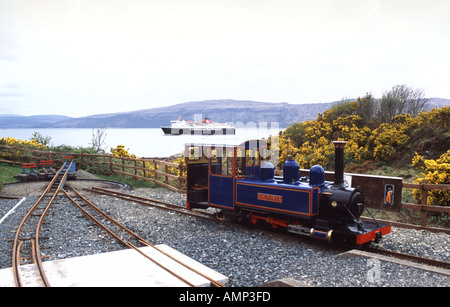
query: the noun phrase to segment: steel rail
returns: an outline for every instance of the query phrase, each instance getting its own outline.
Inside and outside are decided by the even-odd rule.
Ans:
[[[60,182],[48,204],[43,212],[36,228],[35,242],[34,246],[36,258],[35,260],[42,279],[46,287],[50,287],[50,284],[47,279],[44,270],[41,257],[39,239],[41,227],[43,222],[55,199],[58,194],[63,188],[68,176],[69,170],[73,162],[71,162],[63,175]],[[64,165],[62,168],[64,168],[65,164]]]
[[[22,283],[21,281],[19,269],[20,263],[20,251],[23,244],[23,241],[20,240],[20,236],[22,229],[25,224],[29,219],[38,206],[42,201],[47,193],[49,192],[61,171],[62,171],[62,167],[55,175],[52,179],[47,187],[40,197],[30,209],[17,228],[16,233],[14,240],[12,254],[12,264],[14,280],[17,287],[22,287]]]
[[[94,210],[101,214],[110,221],[120,227],[126,231],[131,235],[137,238],[140,243],[151,247],[180,264],[199,275],[205,278],[211,282],[214,286],[219,287],[224,287],[224,285],[218,282],[185,263],[184,263],[176,258],[157,247],[153,245],[135,233],[124,226],[102,211],[88,200],[75,189],[72,189],[76,195],[89,205]]]
[[[145,241],[140,240],[142,244],[144,244],[148,246],[150,246],[172,259],[178,263],[182,265],[199,275],[207,279],[211,282],[211,284],[217,287],[224,287],[226,286],[216,281],[210,277],[204,274],[183,262],[177,259],[171,255],[162,250],[156,246],[155,246],[144,240]]]
[[[151,200],[153,202],[165,205],[169,207],[176,208],[182,208],[181,206],[175,205],[170,203],[144,197],[137,196],[125,193],[120,192],[113,190],[95,187],[92,187],[93,190],[104,191],[104,192],[113,193],[118,195],[130,197],[138,200],[147,201]]]
[[[80,205],[65,191],[64,192],[65,194],[73,204],[77,207],[90,219],[101,228],[104,230],[114,238],[123,244],[128,247],[136,250],[162,268],[178,278],[190,286],[196,286],[191,283],[180,276],[173,272],[168,268],[164,266],[141,251],[132,244],[122,239],[117,235],[105,226],[93,216],[88,212]],[[82,196],[73,188],[74,193],[89,205],[93,209],[115,224],[138,238],[138,240],[143,238],[141,238],[130,230],[125,227],[103,212],[90,202]]]
[[[415,256],[410,254],[406,254],[385,250],[378,249],[378,248],[369,247],[365,250],[379,254],[383,254],[401,259],[413,261],[414,262],[427,264],[446,269],[450,269],[450,262],[442,261],[434,259]],[[167,203],[151,199],[136,196],[111,190],[93,187],[90,191],[112,196],[118,197],[127,200],[142,203],[141,201],[152,201],[160,203],[166,205]],[[176,211],[185,214],[189,214],[189,212],[180,211]],[[176,205],[170,204],[171,206],[176,207],[183,208]],[[161,208],[170,210],[172,209],[162,207]],[[190,215],[198,216],[196,214],[190,214]],[[156,206],[159,208],[161,206]]]
[[[366,250],[373,253],[387,256],[391,256],[400,259],[411,261],[413,262],[426,264],[434,266],[439,268],[450,269],[450,262],[443,261],[434,259],[417,256],[414,255],[401,253],[387,250],[380,249],[375,247],[367,247]]]
[[[124,226],[114,219],[102,211],[83,196],[75,189],[73,189],[74,193],[84,201],[91,208],[100,214],[108,220],[127,232],[131,235],[135,237],[140,243],[151,247],[168,257],[177,262],[181,264],[195,273],[207,279],[214,285],[218,287],[223,287],[223,285],[217,282],[206,275],[198,271],[186,264],[182,262],[155,246],[154,246],[138,235]],[[64,193],[69,199],[75,205],[89,218],[100,227],[109,233],[114,238],[122,243],[126,246],[135,250],[145,257],[153,262],[162,268],[178,278],[187,284],[194,287],[196,286],[169,268],[165,266],[160,263],[155,259],[139,250],[135,245],[122,239],[105,226],[78,204],[65,190]]]
[[[214,286],[219,287],[225,287],[224,285],[218,282],[206,275],[200,272],[194,268],[184,263],[157,247],[148,242],[134,233],[131,233],[137,237],[141,243],[152,247],[168,257],[189,269],[199,275],[209,280]],[[108,192],[114,192],[114,197],[120,195],[123,199],[134,201],[138,200],[144,204],[154,206],[143,201],[152,201],[171,206],[172,207],[181,207],[179,206],[168,203],[143,197],[135,196],[129,194],[98,188],[94,189],[102,190],[103,194],[111,196]],[[87,203],[89,204],[89,201],[82,196],[79,192],[74,189],[72,190]],[[177,210],[175,211],[185,214],[190,212],[181,211]],[[194,214],[190,214],[197,217],[201,217],[206,218],[203,216]],[[168,209],[167,207],[156,206],[159,208]],[[102,214],[101,210],[93,208],[98,211]],[[115,222],[114,219],[110,221]],[[126,196],[130,196],[129,198]]]
[[[82,211],[82,213],[90,219],[98,226],[102,229],[106,231],[109,235],[121,243],[130,248],[132,247],[127,242],[123,240],[116,234],[108,228],[105,226],[97,219],[86,210],[79,204],[65,191],[63,191],[63,192],[76,207]]]
[[[165,202],[149,198],[142,197],[136,196],[129,194],[102,188],[93,187],[90,189],[85,189],[88,191],[110,196],[117,197],[126,200],[139,203],[148,206],[159,208],[165,210],[172,211],[184,214],[209,220],[218,221],[214,214],[202,212],[195,212],[197,213],[186,211],[186,209],[180,206]],[[158,203],[153,205],[151,202]],[[160,203],[162,205],[156,205]]]
[[[193,284],[186,279],[182,277],[178,274],[172,270],[164,266],[153,258],[143,252],[138,248],[132,244],[130,243],[131,248],[132,248],[136,251],[162,268],[178,278],[187,284],[193,287],[197,287],[195,286],[197,285]]]

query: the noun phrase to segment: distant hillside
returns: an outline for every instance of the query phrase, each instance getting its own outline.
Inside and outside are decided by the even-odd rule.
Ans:
[[[431,109],[437,107],[437,108],[441,108],[445,106],[450,105],[450,99],[434,98],[430,98],[429,102],[428,103],[428,108]]]
[[[51,127],[52,124],[70,119],[72,117],[57,115],[36,115],[32,116],[8,115],[0,115],[0,128],[6,129],[7,128],[44,128]]]
[[[77,118],[72,118],[67,116],[51,115],[28,116],[12,115],[0,115],[0,128],[95,128],[102,127],[125,128],[158,128],[164,125],[169,125],[171,120],[177,119],[180,115],[184,120],[193,120],[195,114],[207,115],[215,122],[229,122],[234,123],[241,122],[245,124],[252,122],[256,123],[263,122],[278,122],[281,128],[289,126],[293,123],[316,119],[318,114],[328,110],[334,102],[324,103],[298,104],[260,102],[245,100],[220,99],[222,100],[211,100],[188,102],[165,107],[155,108],[122,113],[100,114]],[[450,99],[431,98],[429,104],[430,108],[450,105]]]
[[[241,122],[245,124],[249,122],[253,122],[257,123],[262,122],[278,122],[281,127],[285,127],[296,121],[302,121],[315,119],[318,113],[327,110],[332,103],[297,104],[279,103],[270,103],[240,100],[208,100],[204,101],[189,102],[165,107],[122,113],[95,115],[86,117],[74,118],[53,124],[52,127],[87,128],[104,126],[111,127],[138,128],[158,128],[164,125],[169,125],[171,120],[177,119],[180,115],[184,120],[193,120],[195,114],[201,114],[210,118],[216,122]]]

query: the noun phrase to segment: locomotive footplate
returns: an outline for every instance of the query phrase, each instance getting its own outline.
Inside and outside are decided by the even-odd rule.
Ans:
[[[361,246],[373,241],[377,244],[384,235],[391,233],[391,225],[372,221],[358,221],[357,224],[348,225],[344,227],[331,228],[327,227],[322,227],[318,222],[313,228],[292,224],[286,225],[289,232],[312,237],[316,239],[332,242],[346,246]]]
[[[373,241],[376,243],[378,243],[384,235],[391,233],[391,225],[387,224],[380,223],[376,221],[360,221],[363,230],[354,231],[355,235],[355,241],[356,245],[361,245]],[[356,228],[355,226],[351,228]],[[351,230],[350,228],[349,226],[349,230]]]

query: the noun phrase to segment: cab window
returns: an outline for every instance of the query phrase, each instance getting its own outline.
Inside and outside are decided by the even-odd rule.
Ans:
[[[246,149],[244,155],[244,149],[240,148],[238,150],[236,164],[236,172],[237,176],[246,177],[253,177],[255,174],[255,167],[260,166],[260,154],[258,149]]]
[[[211,160],[211,174],[218,175],[229,176],[233,176],[233,151],[222,148],[217,148],[213,149],[212,148],[210,162]]]

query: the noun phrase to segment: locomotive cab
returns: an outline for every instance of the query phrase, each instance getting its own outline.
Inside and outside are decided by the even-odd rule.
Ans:
[[[203,152],[203,147],[198,145],[190,144],[192,145],[186,145],[185,152],[185,157],[187,168],[187,189],[187,209],[198,208],[208,208],[208,184],[209,160]]]

